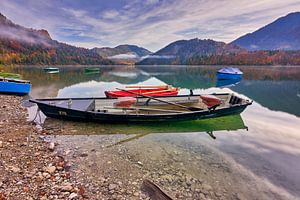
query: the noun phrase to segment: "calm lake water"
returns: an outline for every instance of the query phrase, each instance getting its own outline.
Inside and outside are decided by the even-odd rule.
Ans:
[[[85,123],[63,122],[51,119],[46,119],[44,125],[54,129],[59,127],[65,130],[61,135],[54,138],[64,146],[70,148],[75,145],[84,152],[92,149],[103,151],[104,137],[107,144],[121,145],[131,153],[136,155],[146,166],[150,156],[144,152],[153,148],[159,149],[165,147],[184,154],[190,159],[178,158],[183,165],[177,166],[176,162],[172,162],[176,169],[183,166],[185,172],[196,176],[201,176],[203,166],[210,168],[208,163],[216,163],[229,165],[232,171],[238,170],[250,179],[243,179],[235,184],[242,184],[246,186],[232,187],[235,183],[230,183],[233,179],[223,177],[218,168],[208,170],[220,176],[213,177],[215,183],[208,181],[211,185],[215,184],[233,191],[242,190],[242,194],[250,198],[256,197],[260,199],[300,199],[300,67],[255,67],[247,66],[239,68],[244,72],[243,80],[238,83],[221,83],[216,80],[215,71],[221,67],[211,66],[144,66],[132,67],[120,66],[100,68],[100,73],[85,73],[83,67],[62,67],[59,74],[46,74],[41,67],[13,68],[9,70],[22,74],[24,79],[30,79],[33,86],[30,96],[35,98],[40,97],[93,97],[104,96],[104,91],[127,85],[169,84],[181,88],[180,93],[188,93],[188,89],[193,89],[195,93],[220,92],[235,92],[254,100],[253,105],[249,106],[241,115],[201,121],[170,124],[136,126],[132,125],[118,125]],[[206,157],[192,168],[187,167],[194,159],[195,155],[206,155],[203,151],[204,147],[214,153],[212,157]],[[168,150],[164,149],[153,155],[161,162],[167,162],[169,158],[161,156]],[[251,196],[250,192],[259,194],[262,196]],[[95,154],[94,158],[102,159]],[[33,119],[34,112],[29,115]],[[211,134],[217,138],[212,140]],[[263,196],[267,193],[274,194]],[[233,171],[231,176],[235,176]]]

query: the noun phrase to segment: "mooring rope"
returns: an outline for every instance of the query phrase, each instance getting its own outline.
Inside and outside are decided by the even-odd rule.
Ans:
[[[43,123],[42,124],[41,119],[40,110],[38,106],[34,119],[31,121],[34,122],[39,125],[41,126]],[[38,116],[39,118],[39,122],[37,121],[36,120]]]

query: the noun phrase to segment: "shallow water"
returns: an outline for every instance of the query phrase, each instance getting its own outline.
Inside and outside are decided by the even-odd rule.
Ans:
[[[188,88],[194,89],[194,93],[221,92],[233,91],[254,100],[253,105],[249,106],[241,115],[201,121],[169,124],[122,125],[64,122],[53,119],[46,119],[43,125],[56,134],[55,140],[59,141],[61,147],[71,148],[77,146],[79,151],[86,152],[93,149],[92,158],[100,163],[101,157],[97,156],[96,152],[108,152],[112,154],[120,148],[126,148],[127,153],[137,159],[128,163],[128,166],[141,159],[148,171],[152,171],[151,177],[157,178],[154,168],[163,168],[163,164],[154,166],[152,159],[160,163],[168,163],[176,169],[181,169],[187,174],[200,178],[207,179],[203,174],[203,165],[208,169],[205,173],[214,174],[213,179],[218,182],[218,187],[234,192],[240,192],[249,198],[253,198],[250,193],[260,192],[266,194],[263,199],[279,198],[284,199],[296,199],[300,197],[300,67],[239,67],[244,73],[243,80],[237,83],[229,83],[230,88],[216,87],[217,83],[215,72],[220,67],[210,66],[140,66],[136,68],[120,66],[118,67],[101,67],[100,73],[90,74],[85,74],[82,67],[64,67],[59,74],[47,74],[38,67],[12,68],[11,71],[21,73],[25,79],[30,79],[33,85],[30,95],[34,97],[79,97],[104,96],[104,91],[127,85],[168,84],[181,88],[181,93],[188,93]],[[29,112],[32,119],[35,115],[35,111],[33,107]],[[81,163],[78,167],[84,169],[89,167]],[[177,156],[175,163],[173,157],[170,162],[170,156]],[[202,159],[197,159],[195,155],[202,155]],[[245,183],[245,188],[237,185]],[[178,155],[173,151],[180,152]],[[262,185],[260,190],[258,185]],[[211,152],[206,154],[202,152]],[[230,173],[225,170],[229,169]]]

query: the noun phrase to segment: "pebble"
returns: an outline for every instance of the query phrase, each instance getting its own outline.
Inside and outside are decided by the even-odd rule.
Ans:
[[[75,193],[71,193],[69,197],[69,199],[74,199],[79,196]]]
[[[143,163],[140,161],[138,161],[137,164],[141,166],[143,166]]]
[[[56,167],[54,166],[50,166],[46,168],[46,170],[49,174],[53,174],[56,170]]]
[[[55,143],[54,142],[50,142],[49,146],[48,147],[49,150],[53,151],[55,147]]]
[[[67,182],[68,183],[63,183],[62,187],[61,188],[62,191],[69,192],[73,190],[73,188],[72,184]]]
[[[117,188],[117,185],[115,184],[109,184],[109,188],[108,186],[109,190],[113,190]]]
[[[133,195],[137,197],[138,195],[139,197],[139,192],[134,192]]]
[[[132,182],[132,185],[137,185],[139,183],[136,182]]]
[[[205,195],[202,193],[200,193],[199,197],[200,195],[200,199],[204,199],[202,200],[206,199]]]
[[[15,173],[18,173],[22,170],[20,168],[13,166],[11,167],[11,171]]]

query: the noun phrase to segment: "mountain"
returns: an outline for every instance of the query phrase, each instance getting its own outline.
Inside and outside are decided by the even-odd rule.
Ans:
[[[163,48],[155,53],[150,55],[146,58],[137,64],[145,65],[154,64],[186,64],[189,59],[193,57],[208,57],[214,55],[222,55],[233,54],[242,52],[246,52],[246,50],[236,45],[232,44],[227,44],[223,42],[219,42],[208,39],[207,40],[202,40],[197,38],[189,40],[180,40],[172,43]]]
[[[23,27],[19,25],[15,24],[0,13],[0,64],[69,64],[113,64],[113,62],[107,59],[103,58],[96,53],[88,49],[75,47],[67,44],[61,43],[57,41],[52,39],[48,31],[44,30],[37,30]]]
[[[113,48],[108,47],[98,48],[93,48],[92,51],[96,53],[105,58],[106,58],[116,61],[114,62],[125,63],[134,63],[140,60],[141,60],[141,58],[148,55],[152,53],[148,50],[144,48],[136,46],[137,45],[130,45],[124,44],[126,45],[120,45]]]
[[[280,18],[269,24],[263,27],[252,33],[249,33],[233,41],[231,44],[235,44],[245,48],[251,51],[258,50],[300,50],[300,12],[294,12],[296,13],[291,13],[285,16]]]

